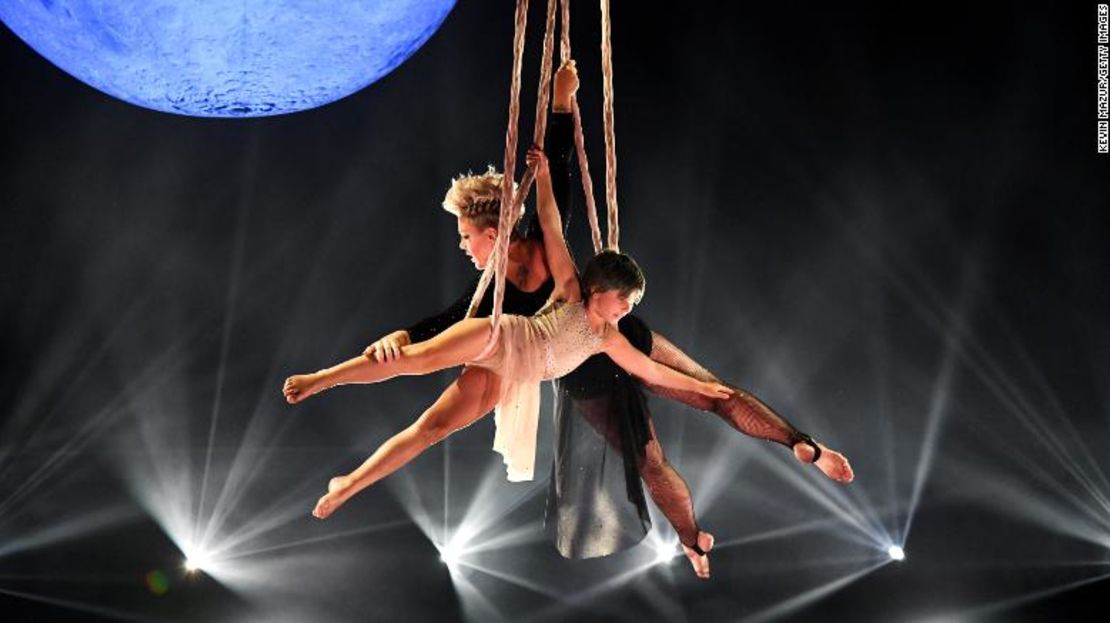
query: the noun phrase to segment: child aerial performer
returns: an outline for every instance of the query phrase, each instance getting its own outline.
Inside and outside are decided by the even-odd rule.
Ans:
[[[465,364],[462,374],[416,422],[384,443],[363,464],[349,474],[332,478],[312,514],[324,519],[356,493],[382,479],[449,434],[476,421],[495,407],[497,430],[493,447],[504,456],[510,481],[533,478],[540,382],[566,375],[594,354],[605,353],[621,368],[648,383],[713,399],[727,399],[734,391],[718,382],[698,380],[655,362],[631,345],[616,326],[642,295],[645,281],[636,263],[628,256],[607,250],[592,258],[580,280],[566,245],[545,155],[533,146],[527,158],[536,171],[537,213],[544,239],[543,251],[555,285],[545,308],[533,316],[503,315],[497,341],[488,357],[479,359],[493,330],[488,318],[464,318],[430,340],[400,347],[400,357],[380,361],[362,355],[317,372],[290,376],[282,390],[289,403],[296,403],[320,391],[340,384],[377,382],[401,375],[425,374]],[[712,545],[712,536],[699,530],[693,542],[683,544],[702,556]]]

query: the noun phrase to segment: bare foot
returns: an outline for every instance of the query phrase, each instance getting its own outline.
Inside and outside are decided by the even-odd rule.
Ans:
[[[700,555],[687,545],[683,544],[682,547],[687,557],[690,561],[697,576],[702,579],[709,579],[710,575],[710,569],[708,555]],[[704,531],[699,531],[697,538],[697,545],[707,554],[713,548],[714,542],[714,538],[712,534]]]
[[[821,444],[817,444],[821,449],[821,457],[816,463],[816,467],[832,480],[846,484],[852,482],[854,478],[854,473],[847,459],[844,455]],[[807,443],[799,442],[793,446],[794,454],[799,461],[805,463],[813,463],[814,451]]]
[[[295,404],[315,394],[324,389],[322,374],[318,373],[293,375],[287,378],[284,383],[282,392],[289,404]]]
[[[328,488],[328,492],[331,493],[339,492],[347,488],[349,479],[345,476],[337,476],[329,480]]]
[[[328,485],[328,493],[319,499],[314,509],[312,514],[319,519],[325,519],[341,506],[346,501],[349,496],[346,494],[348,486],[348,479],[343,476],[331,478]]]

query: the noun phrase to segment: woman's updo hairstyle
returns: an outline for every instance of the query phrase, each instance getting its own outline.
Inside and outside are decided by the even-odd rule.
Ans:
[[[466,174],[454,179],[444,198],[442,205],[443,209],[457,217],[465,217],[481,230],[488,228],[498,229],[502,192],[503,175],[490,166],[484,174]],[[514,182],[514,193],[518,186]]]

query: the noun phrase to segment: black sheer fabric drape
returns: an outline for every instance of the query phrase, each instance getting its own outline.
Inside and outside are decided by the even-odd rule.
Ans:
[[[645,448],[652,437],[648,407],[639,383],[604,355],[596,355],[567,376],[555,381],[555,424],[556,444],[547,505],[547,526],[559,552],[567,558],[587,558],[608,555],[635,545],[643,539],[651,525],[641,481],[641,473],[645,465]],[[646,355],[651,351],[651,332],[640,320],[630,316],[621,321],[621,332]]]

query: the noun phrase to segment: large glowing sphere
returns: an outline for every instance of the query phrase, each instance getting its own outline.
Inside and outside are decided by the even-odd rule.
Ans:
[[[136,105],[177,114],[214,117],[241,117],[275,115],[316,107],[340,99],[378,80],[406,60],[436,31],[454,4],[454,0],[148,0],[129,2],[112,0],[1,0],[0,19],[23,40],[57,66],[96,89]]]

